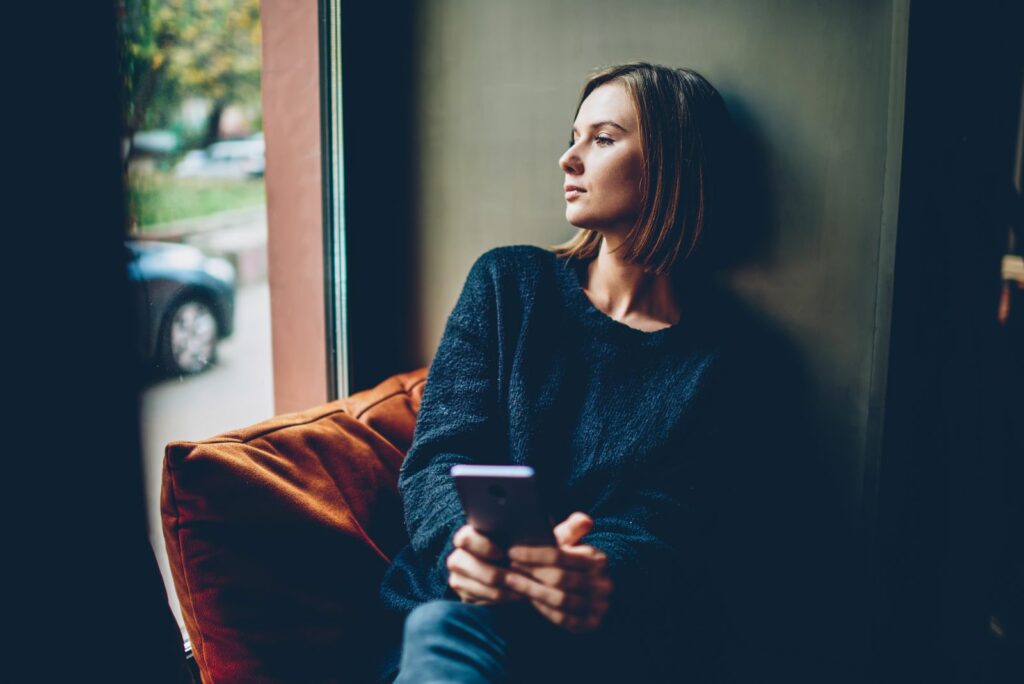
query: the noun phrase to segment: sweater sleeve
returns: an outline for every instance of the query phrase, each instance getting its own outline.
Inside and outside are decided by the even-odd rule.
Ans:
[[[466,522],[462,507],[450,475],[450,468],[456,464],[502,462],[498,449],[508,441],[502,436],[497,384],[498,370],[495,271],[493,255],[485,252],[473,265],[455,307],[449,317],[441,341],[430,368],[417,420],[413,442],[400,470],[399,488],[403,502],[405,523],[412,548],[425,565],[432,564],[433,570],[430,584],[434,593],[456,596],[447,585],[448,575],[446,559],[453,550],[452,536]]]

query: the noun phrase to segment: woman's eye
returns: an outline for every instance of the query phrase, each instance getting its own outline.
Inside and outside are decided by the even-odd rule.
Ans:
[[[593,139],[596,144],[600,146],[609,146],[615,142],[612,138],[605,136],[598,136]],[[570,140],[568,147],[571,148],[579,142],[578,140]]]

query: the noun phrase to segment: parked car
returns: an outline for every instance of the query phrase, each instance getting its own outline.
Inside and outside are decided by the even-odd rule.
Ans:
[[[236,279],[235,268],[225,259],[207,256],[195,247],[167,242],[128,240],[126,244],[126,256],[140,327],[139,343],[143,361],[161,373],[177,375],[199,373],[216,361],[217,343],[233,333]]]
[[[175,175],[182,178],[235,178],[260,177],[264,175],[265,165],[265,148],[263,134],[257,134],[246,138],[216,142],[201,150],[192,150],[175,166]]]

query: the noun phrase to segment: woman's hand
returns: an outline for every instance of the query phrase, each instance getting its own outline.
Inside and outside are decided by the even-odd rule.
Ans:
[[[505,585],[528,598],[537,610],[551,622],[573,633],[581,633],[596,630],[601,624],[608,607],[613,584],[606,572],[607,556],[592,546],[576,544],[593,527],[593,520],[585,513],[575,512],[553,529],[559,546],[511,546],[508,552],[511,571],[504,573]]]
[[[505,551],[469,525],[464,525],[453,535],[453,542],[456,548],[448,557],[446,563],[449,570],[449,585],[459,596],[463,602],[482,604],[521,601],[526,598],[508,587],[503,579],[508,569],[494,564],[506,558]]]

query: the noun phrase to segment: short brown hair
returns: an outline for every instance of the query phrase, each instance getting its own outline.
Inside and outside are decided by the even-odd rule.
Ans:
[[[613,81],[621,83],[630,95],[637,114],[642,151],[641,210],[635,223],[621,245],[623,258],[660,274],[674,273],[678,265],[695,257],[715,210],[716,182],[715,154],[724,143],[723,132],[729,119],[723,100],[715,88],[696,71],[641,62],[633,62],[602,69],[591,74],[582,88],[574,119],[587,96],[600,86]],[[590,259],[598,254],[602,237],[598,231],[581,229],[571,240],[548,248],[560,256]]]

